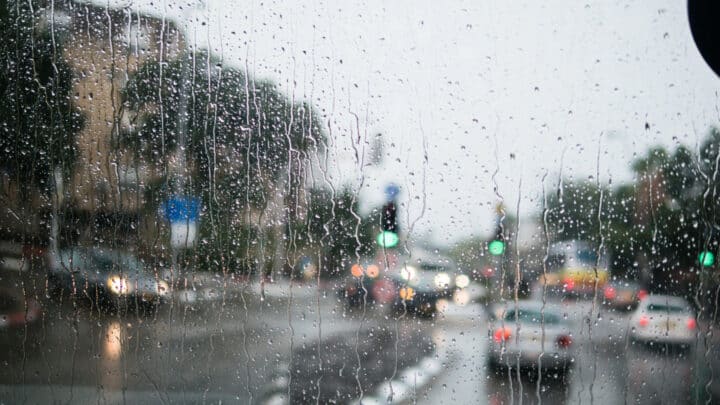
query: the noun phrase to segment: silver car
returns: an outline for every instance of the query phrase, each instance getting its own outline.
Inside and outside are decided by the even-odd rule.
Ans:
[[[517,306],[512,302],[496,306],[492,312],[488,331],[489,339],[487,360],[489,365],[494,368],[505,367],[525,367],[541,369],[562,369],[568,367],[574,362],[573,351],[573,338],[569,324],[559,307],[534,301],[520,301]]]
[[[680,297],[664,295],[650,295],[641,301],[631,317],[631,336],[635,341],[662,343],[670,344],[691,345],[695,341],[697,329],[695,314],[689,303],[684,299]]]

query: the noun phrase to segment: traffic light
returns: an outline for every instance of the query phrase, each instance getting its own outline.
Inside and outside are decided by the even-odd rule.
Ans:
[[[398,230],[396,218],[396,207],[394,202],[387,202],[382,208],[382,230],[385,231],[392,232],[397,234]]]
[[[491,255],[495,256],[499,256],[504,254],[506,246],[505,240],[503,234],[502,229],[498,226],[496,230],[495,234],[492,240],[488,244],[488,250]]]
[[[382,208],[382,221],[381,226],[382,230],[378,236],[376,241],[379,246],[386,248],[394,248],[399,242],[397,219],[396,221],[397,211],[396,206],[394,202],[387,202]]]
[[[395,247],[399,243],[399,239],[398,235],[394,232],[390,231],[382,231],[377,237],[376,241],[378,245],[382,247],[389,248]]]
[[[698,256],[698,262],[704,267],[708,267],[712,266],[715,262],[715,257],[713,253],[709,251],[702,251]]]

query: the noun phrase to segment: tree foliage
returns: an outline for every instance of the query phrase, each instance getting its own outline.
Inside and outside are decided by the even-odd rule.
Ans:
[[[0,33],[3,39],[0,43],[0,141],[0,169],[15,177],[22,193],[26,196],[32,186],[44,191],[49,190],[48,181],[51,170],[56,167],[62,168],[66,174],[70,171],[75,157],[74,139],[83,122],[82,116],[72,103],[71,97],[72,73],[68,65],[62,58],[62,33],[50,31],[45,21],[45,10],[36,4],[33,10],[30,2],[12,1],[0,1]]]
[[[320,148],[323,135],[316,112],[309,103],[290,100],[273,84],[268,81],[255,79],[237,69],[226,67],[205,51],[198,51],[164,64],[153,61],[146,63],[131,78],[123,91],[124,105],[130,112],[131,129],[120,136],[120,143],[138,152],[147,160],[159,165],[167,165],[168,160],[177,150],[182,121],[186,123],[186,148],[187,162],[191,166],[194,191],[202,193],[205,197],[227,202],[240,201],[259,208],[267,203],[269,190],[274,187],[291,187],[302,183],[310,154]]]
[[[720,132],[712,127],[696,151],[680,145],[669,151],[662,147],[653,147],[632,163],[636,182],[612,187],[598,185],[594,182],[581,182],[565,181],[560,189],[549,199],[547,220],[554,240],[576,239],[585,240],[597,246],[602,242],[611,255],[611,265],[617,273],[638,277],[642,267],[649,271],[657,289],[669,290],[690,286],[701,270],[697,258],[700,251],[709,250],[717,255],[720,238],[720,174],[718,156]]]
[[[380,219],[379,210],[374,210],[369,216],[361,217],[357,197],[349,188],[344,188],[334,195],[331,191],[323,188],[310,189],[308,195],[308,210],[307,223],[303,225],[306,229],[310,244],[319,248],[321,259],[321,271],[326,275],[332,276],[337,275],[351,263],[373,252],[375,247],[374,235],[380,230]]]

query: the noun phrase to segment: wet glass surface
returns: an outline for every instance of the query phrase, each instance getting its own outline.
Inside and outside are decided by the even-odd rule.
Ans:
[[[0,305],[0,403],[454,403],[523,404],[714,403],[720,401],[720,269],[720,132],[717,77],[697,48],[702,42],[688,23],[688,4],[683,2],[631,3],[360,1],[341,2],[8,0],[0,3]]]

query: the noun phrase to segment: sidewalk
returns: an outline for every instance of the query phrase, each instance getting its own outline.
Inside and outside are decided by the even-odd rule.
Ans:
[[[207,300],[232,299],[238,297],[240,293],[250,294],[262,298],[285,299],[291,297],[301,299],[307,299],[315,296],[319,293],[324,296],[335,293],[336,281],[321,281],[318,289],[317,280],[305,281],[291,281],[285,278],[279,278],[272,280],[261,280],[257,278],[225,276],[221,274],[201,273],[195,273],[175,279],[173,283],[175,288],[174,296],[182,302],[193,302],[197,300],[209,301]]]

